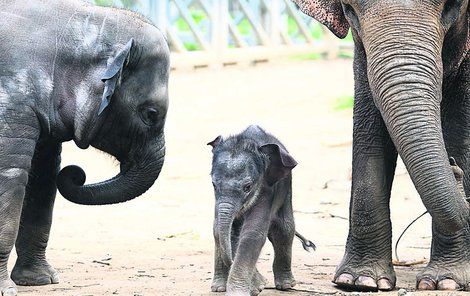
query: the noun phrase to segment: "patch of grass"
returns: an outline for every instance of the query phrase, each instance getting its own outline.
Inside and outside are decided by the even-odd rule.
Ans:
[[[180,17],[180,18],[177,19],[175,23],[176,27],[179,32],[188,32],[190,31],[190,27],[189,26],[184,19]]]
[[[310,30],[312,38],[315,40],[321,40],[324,36],[324,32],[321,24],[317,23],[316,23]]]
[[[300,61],[309,60],[319,60],[324,58],[324,56],[322,54],[318,53],[308,53],[306,54],[298,54],[290,56],[289,58],[293,60],[302,60]]]
[[[201,50],[201,47],[197,44],[194,42],[184,42],[183,44],[185,48],[189,51],[194,51]]]
[[[102,6],[113,6],[114,4],[114,0],[96,0],[93,2],[97,5]]]
[[[338,54],[338,58],[347,59],[353,59],[354,57],[354,53],[352,52],[339,52]]]
[[[333,108],[336,111],[340,111],[345,110],[352,109],[354,105],[354,96],[352,95],[344,95],[346,96],[341,96],[336,99]]]
[[[139,4],[139,0],[118,0],[120,1],[114,0],[94,0],[95,4],[101,6],[114,6],[118,3],[119,3],[124,7],[128,9],[132,8]]]
[[[246,19],[244,19],[239,22],[241,23],[238,23],[237,27],[240,34],[245,36],[250,35],[253,29],[252,28],[251,23]]]

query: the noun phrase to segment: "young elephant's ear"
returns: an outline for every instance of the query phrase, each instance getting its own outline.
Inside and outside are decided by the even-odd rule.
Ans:
[[[339,38],[344,38],[347,36],[349,29],[349,25],[344,15],[342,5],[340,0],[293,0],[299,7],[302,12],[314,18],[324,25]]]
[[[101,79],[105,84],[105,86],[102,98],[101,104],[99,108],[98,115],[100,115],[109,104],[112,97],[116,88],[120,85],[122,72],[125,67],[129,62],[131,54],[134,44],[134,39],[131,39],[116,55],[108,60],[108,65],[106,70]]]
[[[296,160],[282,147],[276,144],[267,144],[259,147],[259,151],[269,156],[270,161],[266,172],[266,176],[268,184],[272,185],[287,176],[291,171],[297,164]]]
[[[217,138],[212,141],[206,144],[213,147],[214,148],[219,145],[222,141],[222,136],[219,135]]]

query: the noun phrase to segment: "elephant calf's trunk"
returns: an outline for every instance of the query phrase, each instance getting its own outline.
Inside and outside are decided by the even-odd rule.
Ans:
[[[221,252],[223,260],[226,266],[230,267],[232,263],[232,256],[231,237],[232,227],[234,219],[234,206],[228,203],[221,203],[218,205],[217,220],[217,228],[219,240],[219,245]]]

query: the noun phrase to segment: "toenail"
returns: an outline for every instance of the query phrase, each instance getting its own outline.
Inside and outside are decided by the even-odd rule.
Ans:
[[[377,285],[376,281],[372,278],[368,276],[359,276],[355,283],[356,286],[365,288],[370,289],[377,289]]]
[[[377,281],[377,285],[379,289],[380,290],[389,291],[393,289],[393,287],[391,283],[388,279],[384,278],[382,278]]]
[[[421,279],[418,285],[418,290],[434,290],[436,289],[436,285],[435,281],[429,278],[424,278],[422,279]]]
[[[338,276],[334,282],[339,285],[353,285],[354,283],[354,279],[352,275],[350,274],[344,273],[339,276]]]
[[[438,290],[449,290],[453,291],[461,289],[460,288],[460,287],[454,280],[450,279],[444,279],[440,281],[439,280],[437,287]]]

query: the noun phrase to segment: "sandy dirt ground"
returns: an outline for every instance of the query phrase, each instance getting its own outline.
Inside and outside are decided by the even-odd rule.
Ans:
[[[317,244],[318,250],[314,253],[306,253],[297,240],[294,246],[293,271],[298,283],[294,291],[283,293],[273,290],[273,275],[271,269],[273,254],[272,247],[267,243],[257,264],[263,275],[269,280],[268,287],[261,295],[323,295],[346,293],[336,289],[331,282],[335,266],[342,258],[348,227],[348,208],[350,185],[352,122],[352,110],[334,111],[335,98],[353,94],[352,64],[351,60],[323,61],[285,61],[255,66],[240,66],[217,71],[206,69],[189,72],[173,72],[171,80],[171,107],[167,124],[167,156],[164,170],[154,187],[142,197],[128,203],[114,206],[88,207],[71,204],[58,195],[48,253],[49,262],[60,272],[61,284],[41,287],[19,287],[20,295],[132,295],[217,295],[210,293],[213,256],[212,224],[214,199],[210,178],[211,151],[206,143],[220,134],[226,135],[240,131],[249,124],[259,124],[282,140],[299,163],[294,171],[293,198],[297,229]],[[403,228],[424,209],[405,169],[399,165],[392,198],[392,217],[394,229],[394,242]],[[63,165],[80,164],[88,174],[88,183],[113,176],[118,170],[118,164],[108,156],[92,149],[82,151],[69,142],[64,146]],[[429,257],[430,235],[430,217],[425,217],[415,225],[403,240],[399,251],[402,260],[417,260]],[[399,288],[414,289],[414,279],[421,266],[396,268]],[[8,267],[12,268],[15,259],[13,254]],[[425,295],[441,295],[445,293],[429,293]]]

